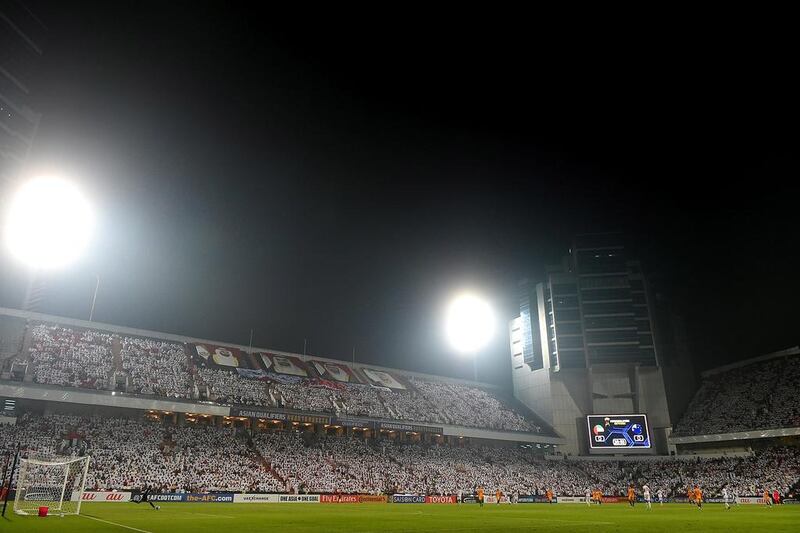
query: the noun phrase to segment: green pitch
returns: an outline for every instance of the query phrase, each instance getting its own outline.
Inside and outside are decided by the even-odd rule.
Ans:
[[[85,532],[154,533],[337,532],[508,532],[552,531],[575,532],[631,532],[640,533],[701,531],[738,532],[763,531],[771,533],[800,531],[800,505],[769,508],[758,506],[738,506],[727,512],[721,504],[706,505],[701,512],[685,503],[656,506],[649,512],[643,504],[632,508],[622,504],[609,504],[601,506],[527,504],[478,507],[474,505],[352,504],[205,504],[165,503],[158,512],[148,506],[129,503],[84,503],[81,517],[30,517],[8,516],[0,521],[0,530],[4,533],[31,532]]]

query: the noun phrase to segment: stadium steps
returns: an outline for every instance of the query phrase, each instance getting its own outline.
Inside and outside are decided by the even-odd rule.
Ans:
[[[251,451],[254,455],[258,463],[260,463],[264,470],[274,478],[284,484],[286,484],[286,480],[275,471],[272,467],[272,463],[265,458],[250,439],[248,439],[247,444]]]
[[[112,338],[112,371],[122,371],[123,369],[121,351],[122,345],[119,336],[115,335]]]

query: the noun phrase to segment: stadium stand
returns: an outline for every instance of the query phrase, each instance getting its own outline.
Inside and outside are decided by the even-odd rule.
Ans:
[[[719,495],[723,486],[740,495],[758,494],[766,488],[786,494],[800,479],[800,450],[796,447],[771,447],[749,456],[708,459],[663,458],[647,461],[591,460],[546,460],[518,447],[432,445],[421,443],[400,443],[392,440],[320,435],[290,431],[256,431],[191,424],[177,427],[156,422],[115,418],[28,414],[0,434],[0,451],[13,448],[19,441],[25,454],[39,457],[88,454],[92,456],[88,486],[96,490],[137,488],[147,484],[163,491],[206,491],[314,493],[381,493],[454,494],[481,486],[492,492],[497,488],[508,494],[542,494],[549,488],[559,495],[582,496],[587,488],[599,488],[607,495],[623,495],[630,482],[639,487],[646,483],[655,491],[662,490],[669,496],[681,496],[688,485],[700,484],[709,498]]]
[[[32,343],[27,354],[27,361],[32,364],[34,381],[42,384],[101,389],[108,388],[112,371],[113,359],[111,350],[112,334],[89,330],[77,330],[50,324],[38,324],[32,328]]]
[[[757,362],[724,371],[706,375],[698,391],[693,398],[685,414],[672,432],[677,436],[714,434],[791,427],[800,427],[800,397],[797,393],[797,386],[800,381],[800,356],[796,354]]]
[[[184,346],[176,343],[151,339],[125,336],[121,341],[120,355],[124,372],[130,377],[130,383],[126,392],[178,398],[190,398],[192,393],[188,363]]]
[[[145,396],[209,401],[227,405],[267,408],[274,407],[341,416],[367,417],[421,423],[448,424],[497,430],[551,434],[543,422],[531,420],[533,414],[522,415],[491,392],[477,386],[414,376],[402,377],[407,386],[401,389],[351,382],[346,383],[311,377],[288,376],[271,373],[249,377],[228,369],[195,361],[190,357],[184,344],[160,339],[134,336],[49,323],[32,322],[28,326],[30,341],[24,351],[18,341],[20,353],[17,359],[35,383],[55,386],[117,391]],[[399,377],[403,373],[392,371]]]

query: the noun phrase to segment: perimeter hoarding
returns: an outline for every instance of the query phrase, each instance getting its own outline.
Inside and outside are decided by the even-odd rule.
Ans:
[[[648,451],[651,447],[651,443],[646,414],[632,414],[630,415],[587,415],[586,420],[588,429],[589,447],[591,453],[626,453],[632,451]]]
[[[320,495],[316,494],[302,495],[272,494],[233,494],[233,503],[320,503]]]

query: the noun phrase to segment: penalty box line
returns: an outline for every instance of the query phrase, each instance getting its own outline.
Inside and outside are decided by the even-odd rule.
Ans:
[[[142,533],[152,533],[152,532],[145,530],[106,520],[84,514],[79,514],[78,516],[97,521],[116,526],[124,528]]]

